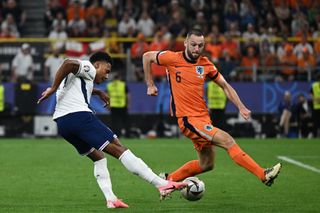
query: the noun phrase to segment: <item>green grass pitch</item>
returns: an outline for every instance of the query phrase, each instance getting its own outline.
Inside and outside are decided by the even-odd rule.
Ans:
[[[161,202],[158,199],[159,195],[154,187],[128,172],[124,168],[119,161],[108,155],[108,165],[111,175],[114,193],[130,205],[130,209],[122,209],[110,210],[106,208],[103,196],[98,187],[93,174],[93,166],[90,160],[85,157],[79,157],[72,146],[60,139],[1,139],[0,140],[0,212],[141,212],[181,212],[185,213],[212,212],[217,213],[224,212],[228,213],[232,212],[243,213],[283,212],[287,213],[320,212],[320,173],[315,172],[283,161],[283,169],[276,182],[271,188],[264,185],[254,176],[232,162],[224,150],[217,148],[215,170],[197,176],[206,183],[206,191],[204,196],[200,201],[190,202],[181,198],[178,192],[173,193],[172,198]],[[239,139],[238,142],[242,148],[263,166],[270,166],[281,160],[277,159],[277,156],[286,156],[307,165],[320,169],[320,140],[271,140]],[[186,139],[173,139],[135,140],[123,139],[122,143],[140,157],[157,173],[164,171],[172,171],[187,161],[197,157],[191,142]]]

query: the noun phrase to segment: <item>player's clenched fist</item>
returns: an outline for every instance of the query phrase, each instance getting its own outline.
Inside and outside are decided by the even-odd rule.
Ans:
[[[154,86],[148,86],[147,93],[147,95],[153,96],[157,96],[158,95],[158,91],[157,87],[153,85]]]
[[[248,120],[249,119],[251,115],[251,111],[245,107],[241,107],[243,108],[240,108],[240,113],[245,120]]]

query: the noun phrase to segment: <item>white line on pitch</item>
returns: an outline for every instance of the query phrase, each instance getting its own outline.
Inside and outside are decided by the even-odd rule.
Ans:
[[[278,156],[277,158],[287,162],[295,165],[306,169],[309,170],[314,171],[312,172],[320,173],[320,170],[316,168],[309,165],[303,163],[299,161],[297,161],[291,158],[284,156]]]
[[[303,155],[299,156],[295,155],[294,158],[303,159],[315,159],[320,158],[320,156],[301,156]]]

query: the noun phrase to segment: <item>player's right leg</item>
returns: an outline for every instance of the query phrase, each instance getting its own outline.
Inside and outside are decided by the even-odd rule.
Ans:
[[[206,146],[199,150],[198,149],[198,154],[200,166],[203,170],[203,172],[212,170],[214,169],[215,153],[215,146]]]
[[[211,142],[212,138],[216,131],[216,129],[211,125],[211,121],[209,116],[204,116],[202,117],[186,117],[178,118],[178,123],[179,127],[185,136],[192,140],[194,146],[198,153],[199,160],[193,160],[189,161],[173,172],[168,174],[167,178],[176,181],[180,181],[188,177],[196,175],[213,169],[214,161],[214,149]]]
[[[268,186],[270,186],[273,184],[273,180],[277,177],[280,172],[281,166],[280,162],[268,170],[263,168],[259,165],[246,153],[236,144],[234,140],[229,134],[224,131],[219,129],[216,133],[213,138],[213,144],[214,144],[223,148],[227,151],[232,160],[239,165],[255,175],[256,176],[263,182]]]
[[[188,177],[194,176],[204,172],[212,170],[214,166],[215,151],[215,147],[213,146],[204,146],[200,148],[202,149],[197,149],[198,155],[199,160],[193,160],[189,161],[175,171],[169,174],[165,174],[163,173],[162,172],[161,177],[169,180],[177,181],[181,181]]]

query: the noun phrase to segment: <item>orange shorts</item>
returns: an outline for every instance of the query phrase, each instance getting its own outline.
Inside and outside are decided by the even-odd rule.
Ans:
[[[182,117],[178,118],[178,124],[183,134],[187,137],[191,139],[193,143],[195,148],[197,151],[201,151],[203,147],[212,146],[212,139],[218,129],[212,125],[212,122],[209,116],[203,116],[199,117]]]

